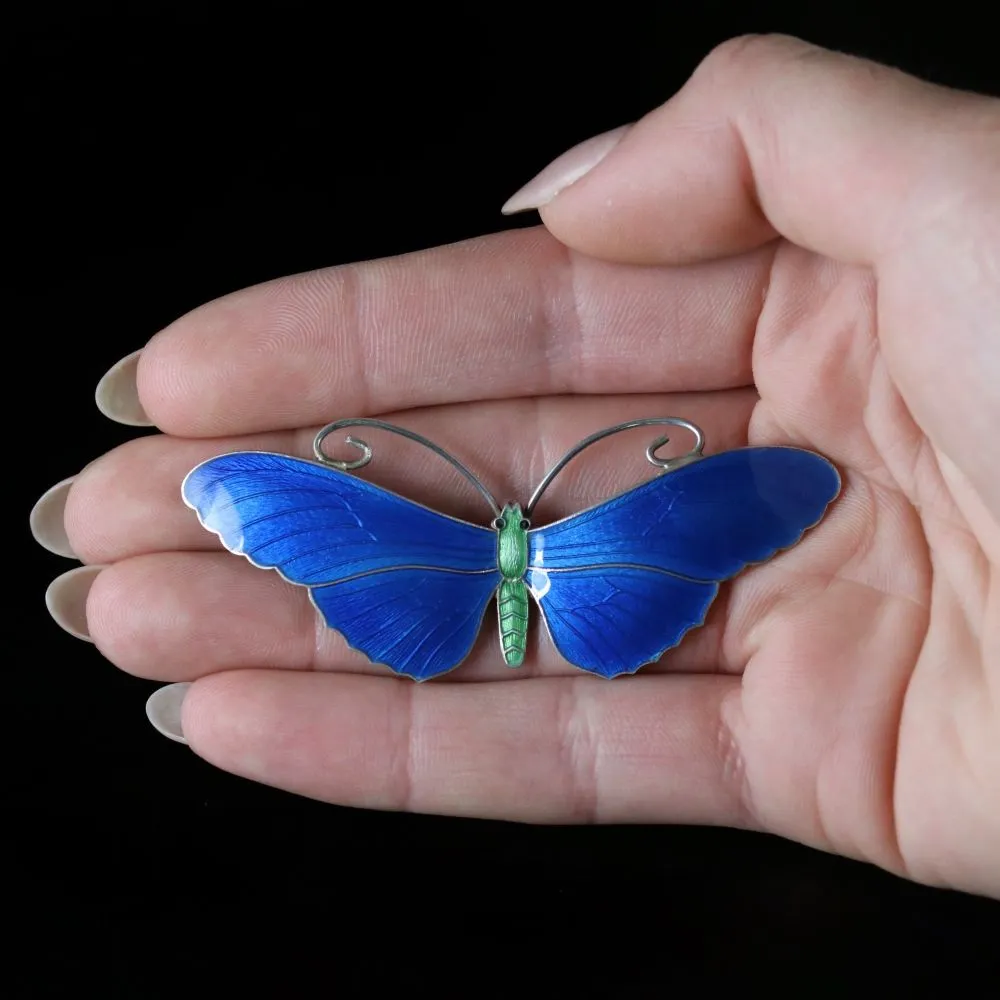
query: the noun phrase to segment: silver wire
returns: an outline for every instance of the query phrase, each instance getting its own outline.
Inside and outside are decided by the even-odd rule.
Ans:
[[[496,517],[502,515],[502,509],[482,481],[459,461],[442,448],[420,434],[387,422],[372,418],[356,418],[335,421],[322,428],[314,438],[313,447],[314,455],[319,462],[342,471],[353,471],[363,468],[371,462],[373,455],[372,448],[365,442],[350,435],[345,438],[344,442],[362,452],[361,457],[352,461],[332,459],[322,451],[322,443],[330,433],[349,427],[370,427],[391,432],[422,445],[446,461],[468,481],[487,501]]]
[[[532,495],[524,511],[525,517],[529,517],[549,485],[568,463],[591,445],[605,438],[624,431],[646,426],[667,425],[680,427],[690,432],[696,438],[693,447],[683,455],[672,458],[658,458],[655,453],[671,440],[665,434],[654,440],[645,451],[647,461],[664,472],[672,470],[701,458],[705,442],[704,435],[700,428],[688,420],[674,417],[654,417],[633,420],[596,432],[578,443],[550,468]]]

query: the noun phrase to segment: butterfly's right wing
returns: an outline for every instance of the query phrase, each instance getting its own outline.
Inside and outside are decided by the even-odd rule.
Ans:
[[[822,516],[841,486],[836,468],[821,456],[798,448],[744,448],[708,457],[666,473],[589,510],[529,532],[529,588],[537,600],[555,645],[566,659],[584,669],[609,677],[635,671],[678,643],[686,632],[702,623],[720,582],[796,543]]]
[[[274,569],[290,582],[310,588],[312,600],[330,628],[340,631],[351,645],[398,672],[423,680],[451,670],[472,650],[486,607],[500,581],[494,531],[439,514],[368,482],[318,463],[272,453],[236,452],[211,459],[192,470],[185,479],[181,493],[206,528],[219,536],[224,546],[259,567]]]

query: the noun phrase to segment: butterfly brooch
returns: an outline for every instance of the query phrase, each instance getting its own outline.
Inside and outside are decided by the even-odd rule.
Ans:
[[[838,470],[819,454],[792,447],[748,447],[703,457],[704,434],[682,418],[661,417],[629,421],[586,437],[549,470],[524,508],[515,502],[500,506],[479,479],[448,452],[415,432],[374,419],[340,420],[323,427],[314,440],[315,461],[266,452],[235,452],[206,460],[185,476],[181,494],[205,528],[217,534],[226,549],[307,589],[324,622],[372,660],[418,681],[452,671],[471,652],[490,601],[496,596],[503,658],[513,668],[524,662],[532,598],[560,655],[575,666],[606,678],[633,673],[679,643],[688,630],[702,625],[723,581],[797,543],[805,531],[818,523],[841,488]],[[352,462],[332,459],[321,449],[326,436],[340,428],[377,427],[420,443],[447,461],[481,493],[494,511],[489,526],[479,526],[432,510],[350,474],[372,461],[372,448],[349,435],[345,440],[363,454]],[[567,463],[592,443],[622,431],[650,425],[680,426],[696,437],[692,450],[677,458],[657,457],[669,437],[659,436],[646,451],[647,460],[660,470],[658,476],[587,510],[536,528],[530,517],[542,494]]]

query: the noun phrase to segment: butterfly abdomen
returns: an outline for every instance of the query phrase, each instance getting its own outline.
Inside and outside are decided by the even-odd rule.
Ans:
[[[505,661],[508,666],[516,667],[522,664],[525,656],[528,621],[528,590],[523,580],[503,580],[498,591],[498,603],[501,643]]]

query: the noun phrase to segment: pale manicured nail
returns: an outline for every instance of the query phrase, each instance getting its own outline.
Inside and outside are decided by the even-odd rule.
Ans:
[[[86,612],[87,597],[95,579],[105,567],[97,565],[90,565],[77,568],[63,574],[52,581],[45,594],[46,605],[55,622],[72,635],[83,640],[91,641],[87,623]]]
[[[41,546],[54,554],[68,558],[77,558],[69,542],[64,523],[65,506],[69,491],[75,477],[69,477],[49,488],[39,499],[31,510],[29,518],[30,529],[35,540]]]
[[[97,407],[105,416],[114,421],[131,426],[144,427],[153,426],[140,403],[137,386],[137,369],[141,350],[132,353],[119,361],[108,370],[99,382],[95,394]]]
[[[146,713],[150,722],[158,732],[170,739],[184,744],[188,743],[183,734],[181,720],[182,704],[191,683],[175,683],[160,688],[153,693],[146,702]]]
[[[586,140],[564,153],[552,162],[508,200],[501,209],[502,214],[507,215],[542,207],[550,202],[562,191],[588,173],[610,153],[632,125],[625,125]]]

